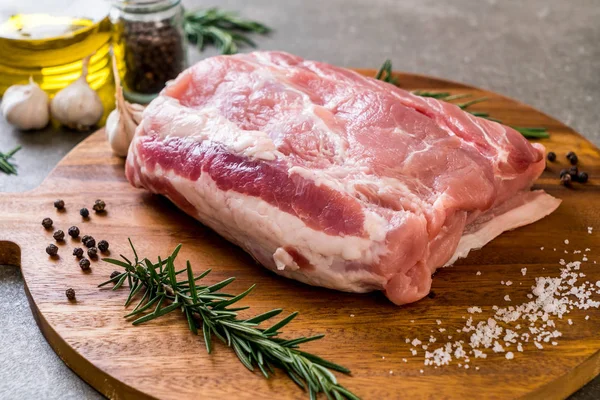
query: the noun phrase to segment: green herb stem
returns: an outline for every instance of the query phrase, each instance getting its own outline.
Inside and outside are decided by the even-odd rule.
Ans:
[[[237,295],[220,292],[236,278],[229,278],[212,285],[205,285],[198,283],[209,274],[210,269],[195,278],[189,260],[184,269],[176,270],[174,262],[182,245],[177,246],[171,255],[154,263],[147,258],[140,259],[130,239],[130,244],[134,254],[134,262],[121,255],[123,260],[107,258],[103,261],[122,267],[125,271],[98,286],[114,283],[113,290],[121,288],[127,280],[130,291],[124,306],[130,305],[136,297],[140,297],[134,309],[124,317],[128,318],[135,317],[132,323],[137,326],[180,309],[187,321],[189,329],[195,334],[203,336],[207,352],[212,353],[214,336],[233,350],[240,361],[250,372],[258,369],[265,378],[270,378],[276,366],[281,369],[300,387],[307,392],[312,400],[320,393],[324,393],[328,399],[345,399],[358,400],[357,396],[339,384],[332,371],[350,374],[349,369],[300,350],[298,345],[321,338],[325,335],[287,339],[280,338],[281,330],[297,316],[297,311],[266,328],[258,326],[282,313],[283,309],[275,309],[248,319],[240,319],[237,312],[248,308],[235,305],[252,292],[254,285]],[[178,280],[176,276],[184,274],[187,280]]]
[[[23,147],[17,146],[12,150],[7,153],[0,153],[0,171],[1,171],[7,174],[12,174],[16,175],[17,171],[16,166],[9,160]]]
[[[233,54],[237,53],[240,47],[247,45],[252,47],[256,47],[255,43],[247,35],[251,33],[262,34],[268,34],[271,30],[268,26],[258,22],[250,20],[245,20],[239,17],[235,13],[221,10],[217,8],[212,8],[208,9],[192,11],[185,14],[184,19],[184,30],[190,42],[196,45],[202,52],[206,45],[213,45],[218,48],[221,54]]]

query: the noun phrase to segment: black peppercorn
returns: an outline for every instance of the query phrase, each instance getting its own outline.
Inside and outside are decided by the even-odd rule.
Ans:
[[[72,238],[76,238],[79,236],[80,232],[79,228],[77,226],[73,226],[68,229],[68,233]]]
[[[96,200],[93,206],[93,210],[98,213],[101,212],[105,211],[105,207],[106,205],[104,201],[102,200]]]
[[[95,239],[91,236],[87,235],[84,235],[82,239],[83,244],[88,248],[93,247],[96,245]]]
[[[51,218],[44,218],[42,222],[42,226],[46,229],[50,229],[53,225],[53,222]]]
[[[100,240],[102,241],[99,241],[97,246],[100,251],[104,253],[105,251],[106,253],[109,247],[109,243],[105,240]]]
[[[578,174],[578,181],[581,183],[586,183],[588,180],[588,174],[585,172],[583,171]]]
[[[569,160],[572,165],[576,165],[578,163],[578,159],[577,155],[574,154],[573,156],[569,158]]]
[[[84,271],[86,271],[90,269],[90,262],[88,259],[84,258],[82,258],[79,262],[79,264],[80,268]]]
[[[572,151],[570,151],[566,154],[566,158],[569,159],[576,154]]]
[[[80,209],[80,215],[84,218],[88,218],[89,216],[89,210],[87,208],[84,208]]]
[[[547,157],[548,161],[553,162],[556,160],[556,153],[551,151],[549,153],[548,151]]]
[[[561,179],[564,175],[569,174],[569,170],[565,169],[562,169],[560,172],[559,176],[560,176]]]
[[[578,173],[579,173],[578,169],[576,166],[572,166],[569,170],[569,175],[571,176],[571,180],[573,181],[577,181],[578,177]]]
[[[97,258],[98,249],[96,247],[92,247],[88,249],[87,253],[90,258]]]
[[[74,300],[75,298],[75,293],[74,289],[70,288],[68,289],[67,289],[65,293],[67,298],[70,300]]]
[[[121,274],[119,271],[113,271],[110,276],[110,279],[114,279],[115,278]]]
[[[58,252],[58,248],[57,246],[53,244],[49,244],[46,248],[46,253],[51,256],[56,256]]]
[[[434,291],[430,291],[428,295],[428,297],[432,299],[436,297],[436,293]]]
[[[64,209],[65,205],[64,201],[60,199],[54,202],[54,207],[60,210]]]
[[[65,236],[64,232],[62,230],[58,230],[53,233],[53,236],[56,241],[63,241]]]
[[[562,184],[567,187],[571,185],[571,183],[572,179],[570,174],[565,174],[565,175],[561,177],[561,184]]]
[[[73,255],[79,258],[81,258],[83,256],[83,252],[84,253],[82,248],[81,248],[78,247],[73,250]]]

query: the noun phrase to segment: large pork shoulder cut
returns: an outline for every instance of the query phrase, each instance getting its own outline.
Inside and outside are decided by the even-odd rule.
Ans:
[[[257,261],[277,274],[314,285],[354,292],[381,290],[397,305],[417,301],[429,293],[435,269],[452,263],[475,248],[479,248],[503,232],[539,220],[557,208],[560,201],[540,190],[530,191],[532,183],[545,168],[544,146],[530,143],[509,127],[465,113],[457,106],[430,98],[419,97],[394,86],[345,69],[279,52],[257,52],[246,54],[208,58],[187,69],[147,107],[130,148],[126,164],[126,176],[133,185],[167,197],[180,208],[251,254]]]

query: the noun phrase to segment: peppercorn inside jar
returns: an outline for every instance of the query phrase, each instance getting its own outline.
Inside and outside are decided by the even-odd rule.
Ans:
[[[128,100],[138,103],[148,103],[163,89],[167,81],[174,79],[187,65],[186,49],[187,45],[183,27],[183,8],[179,0],[117,0],[111,10],[110,17],[114,27],[113,42],[113,50],[116,57],[125,96]]]

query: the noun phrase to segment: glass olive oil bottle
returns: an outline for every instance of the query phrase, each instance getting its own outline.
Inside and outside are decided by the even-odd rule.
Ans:
[[[90,0],[49,0],[42,2],[35,0],[19,0],[7,5],[0,4],[0,96],[10,85],[26,83],[30,76],[51,96],[59,90],[67,86],[80,76],[83,58],[91,55],[89,66],[88,82],[93,89],[98,91],[106,110],[110,111],[114,106],[114,86],[112,78],[110,49],[111,31],[111,23],[108,17],[110,3],[106,1]]]

